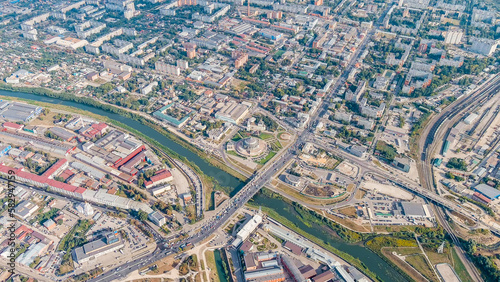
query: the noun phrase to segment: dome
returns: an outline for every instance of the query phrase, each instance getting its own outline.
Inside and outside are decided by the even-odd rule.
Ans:
[[[257,138],[253,137],[248,137],[250,138],[246,138],[243,142],[243,147],[246,149],[251,150],[256,149],[259,145],[259,140]]]

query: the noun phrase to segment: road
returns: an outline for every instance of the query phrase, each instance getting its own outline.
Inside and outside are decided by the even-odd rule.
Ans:
[[[178,251],[180,246],[189,243],[194,245],[209,237],[214,231],[223,227],[236,211],[244,205],[263,187],[268,185],[272,177],[279,169],[283,167],[295,156],[295,152],[297,152],[314,133],[312,126],[316,123],[320,116],[324,115],[328,109],[328,100],[339,91],[340,87],[345,83],[349,74],[374,34],[388,10],[387,8],[378,21],[375,27],[371,29],[351,58],[348,64],[321,104],[316,112],[310,117],[309,128],[301,132],[293,145],[290,146],[284,153],[279,156],[275,156],[267,165],[250,177],[248,183],[229,201],[222,203],[224,205],[216,215],[209,218],[205,218],[199,229],[199,232],[175,244],[164,248],[165,241],[157,242],[159,246],[154,252],[136,260],[136,261],[127,263],[111,270],[96,278],[88,280],[94,282],[104,282],[118,280],[124,277],[129,273],[161,259],[169,255]]]

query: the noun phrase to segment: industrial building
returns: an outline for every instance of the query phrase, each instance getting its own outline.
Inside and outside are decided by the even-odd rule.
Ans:
[[[25,220],[29,217],[36,211],[37,211],[39,207],[31,202],[26,200],[20,202],[14,209],[13,215],[23,220]]]
[[[473,198],[480,201],[481,202],[488,204],[496,203],[500,197],[500,190],[494,188],[486,184],[479,184],[474,187],[475,193],[473,194]]]
[[[7,120],[14,121],[12,122],[18,121],[27,122],[36,117],[41,113],[42,107],[30,105],[23,103],[4,101],[0,100],[0,117]]]
[[[80,247],[75,248],[72,253],[73,260],[80,264],[117,250],[125,246],[122,240],[116,231],[106,235],[102,238],[88,243]]]
[[[431,210],[428,205],[419,203],[407,202],[401,202],[402,209],[405,216],[415,218],[432,218],[433,216]]]
[[[154,175],[150,177],[150,180],[146,181],[145,184],[146,188],[148,188],[168,182],[173,180],[173,177],[170,171],[166,169],[162,169],[162,170],[157,171]]]

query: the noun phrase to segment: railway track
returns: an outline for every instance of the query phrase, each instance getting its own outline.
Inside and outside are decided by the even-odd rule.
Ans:
[[[427,155],[428,147],[435,141],[436,134],[444,122],[446,120],[457,115],[462,112],[471,108],[475,106],[474,105],[483,103],[487,100],[493,97],[500,89],[500,75],[498,75],[490,81],[488,86],[484,89],[481,87],[478,89],[471,95],[465,98],[460,102],[461,106],[452,108],[444,114],[434,123],[429,132],[426,139],[424,144],[422,157],[422,161],[427,161]]]
[[[435,121],[428,133],[423,144],[421,158],[418,167],[420,175],[422,179],[422,186],[430,190],[435,187],[433,176],[433,168],[430,162],[430,158],[435,150],[439,143],[435,141],[443,125],[448,127],[443,137],[445,139],[448,135],[451,129],[461,118],[457,119],[460,115],[485,102],[497,94],[500,88],[500,75],[489,79],[471,95],[459,101],[454,105],[449,106],[447,110]],[[438,206],[432,204],[438,220],[449,235],[456,248],[458,255],[465,264],[467,269],[475,281],[482,281],[480,274],[463,251],[461,243],[454,231],[449,224],[443,210]]]

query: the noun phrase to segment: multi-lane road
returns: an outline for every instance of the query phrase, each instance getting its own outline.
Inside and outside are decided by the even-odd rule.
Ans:
[[[172,245],[164,247],[166,242],[163,241],[157,242],[159,247],[152,253],[131,262],[126,263],[105,273],[98,277],[89,281],[96,282],[103,282],[119,280],[131,272],[150,264],[178,251],[180,246],[187,244],[196,244],[210,236],[216,230],[225,225],[235,212],[250,200],[262,187],[266,186],[272,177],[279,169],[283,167],[293,158],[295,153],[314,133],[311,125],[315,124],[320,116],[324,115],[328,109],[328,101],[330,97],[338,92],[340,88],[346,81],[349,74],[370,41],[388,10],[387,9],[377,23],[375,27],[371,29],[351,58],[348,64],[316,112],[310,118],[309,124],[311,128],[308,128],[300,133],[295,143],[289,147],[285,153],[272,159],[265,167],[253,175],[248,182],[231,200],[226,202],[216,215],[210,218],[205,218],[199,228],[197,233]]]

